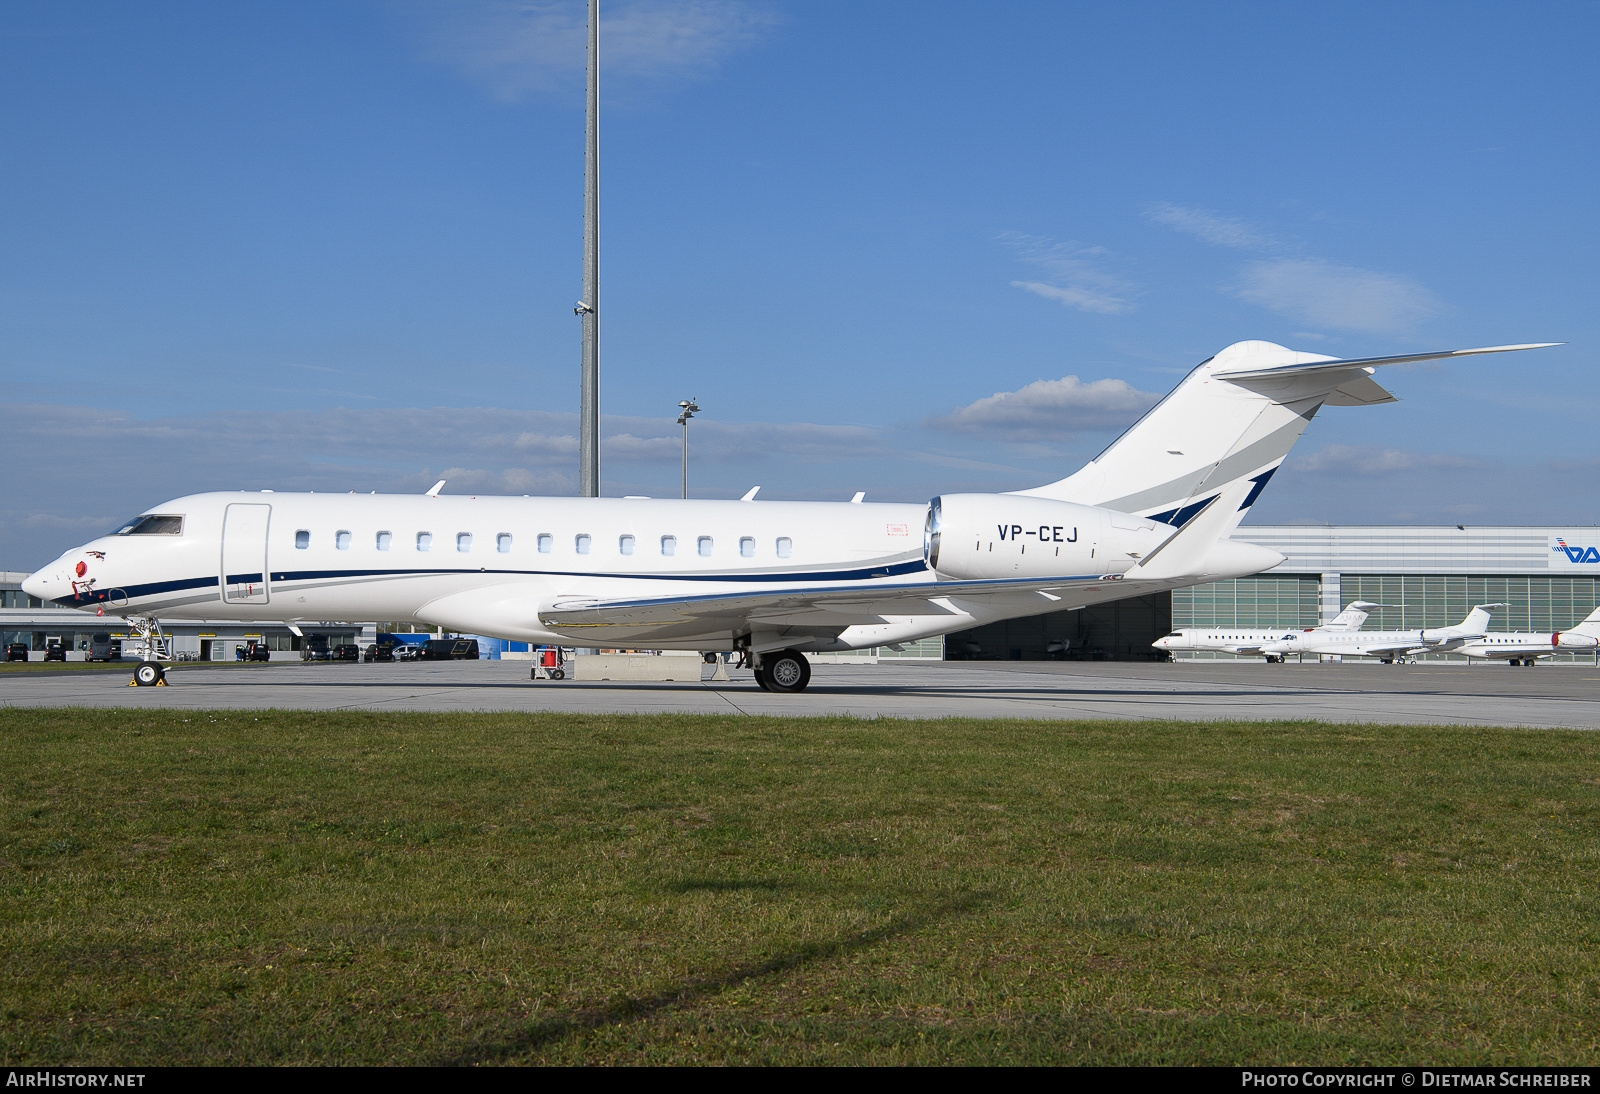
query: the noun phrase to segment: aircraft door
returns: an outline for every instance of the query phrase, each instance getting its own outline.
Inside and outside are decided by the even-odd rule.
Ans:
[[[268,603],[267,562],[267,535],[271,508],[269,504],[228,504],[225,513],[222,537],[221,574],[224,603],[263,604]]]

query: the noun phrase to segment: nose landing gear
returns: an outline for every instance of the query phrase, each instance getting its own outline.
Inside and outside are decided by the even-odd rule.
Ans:
[[[171,657],[158,621],[150,617],[132,617],[129,622],[140,637],[143,649],[144,659],[136,666],[129,686],[166,686],[164,667],[159,661]]]
[[[165,679],[163,666],[154,661],[143,661],[135,668],[132,681],[129,686],[167,686]]]

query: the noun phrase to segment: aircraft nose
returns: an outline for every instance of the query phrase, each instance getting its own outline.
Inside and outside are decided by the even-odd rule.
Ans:
[[[52,590],[60,588],[63,584],[60,580],[58,575],[54,575],[47,569],[30,574],[21,584],[22,590],[28,595],[44,601],[52,600]]]

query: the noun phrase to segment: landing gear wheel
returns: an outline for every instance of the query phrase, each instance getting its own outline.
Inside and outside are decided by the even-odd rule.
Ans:
[[[134,669],[134,682],[139,686],[155,686],[161,684],[164,679],[164,670],[159,663],[151,661],[143,661]]]
[[[761,689],[769,691],[772,690],[767,680],[764,668],[760,666],[756,666],[753,670],[754,680]]]
[[[801,691],[807,686],[811,677],[811,670],[807,660],[799,651],[786,650],[763,658],[762,672],[767,690],[777,693],[793,693]]]

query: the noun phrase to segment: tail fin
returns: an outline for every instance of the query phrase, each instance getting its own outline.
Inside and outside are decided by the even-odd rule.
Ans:
[[[1347,360],[1294,351],[1267,341],[1237,342],[1197,367],[1165,398],[1089,464],[1070,477],[1017,494],[1102,506],[1180,527],[1231,485],[1248,482],[1241,506],[1225,534],[1237,525],[1322,405],[1369,405],[1394,401],[1394,397],[1370,377],[1377,365],[1536,347],[1520,346]]]
[[[1569,629],[1578,633],[1593,637],[1600,638],[1600,607],[1598,607],[1587,617],[1574,627]]]
[[[1475,605],[1457,629],[1474,633],[1486,632],[1490,623],[1493,609],[1506,606],[1502,603],[1492,603],[1494,604]]]
[[[1375,608],[1391,607],[1392,606],[1362,601],[1357,601],[1351,603],[1332,620],[1323,625],[1323,629],[1342,631],[1358,631],[1364,624],[1371,610]]]

